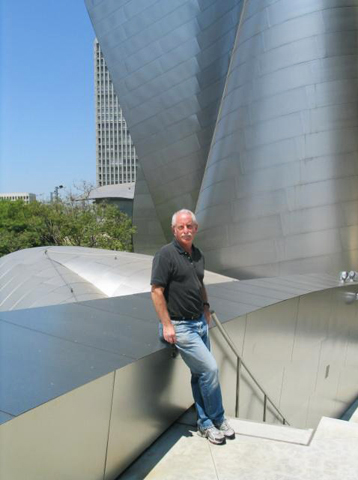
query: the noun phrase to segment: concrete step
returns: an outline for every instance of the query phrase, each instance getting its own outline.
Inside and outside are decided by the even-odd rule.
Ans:
[[[304,445],[308,444],[314,432],[314,429],[301,429],[279,424],[270,424],[235,418],[230,418],[230,423],[237,434],[250,436],[254,437]],[[189,425],[196,428],[196,414],[194,408],[190,408],[181,416],[177,423]]]
[[[238,435],[243,435],[253,437],[302,445],[308,445],[314,432],[314,429],[302,429],[294,428],[290,426],[274,424],[262,423],[246,420],[231,418],[230,423]]]
[[[237,434],[235,440],[228,441],[222,446],[213,445],[196,434],[196,428],[186,423],[176,423],[124,473],[120,476],[120,480],[183,480],[263,480],[358,480],[358,425],[324,417],[315,432],[311,429],[298,429],[286,426],[265,424],[239,419],[229,419]]]

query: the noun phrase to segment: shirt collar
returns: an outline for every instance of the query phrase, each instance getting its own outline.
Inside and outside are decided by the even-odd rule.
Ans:
[[[183,255],[188,253],[184,250],[175,237],[174,236],[172,243],[176,249],[177,249],[179,253]],[[192,248],[192,252],[194,255],[194,251],[196,250],[196,248],[193,243]]]

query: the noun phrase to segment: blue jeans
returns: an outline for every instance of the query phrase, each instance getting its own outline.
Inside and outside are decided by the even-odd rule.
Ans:
[[[218,368],[215,360],[210,350],[210,342],[208,332],[208,326],[204,315],[198,320],[191,320],[171,321],[175,328],[177,341],[175,345],[182,357],[182,358],[191,371],[191,386],[198,418],[198,428],[207,428],[213,425],[220,425],[224,419],[224,411],[222,401],[221,389],[219,383]],[[163,333],[162,324],[159,323],[160,338],[163,339]]]

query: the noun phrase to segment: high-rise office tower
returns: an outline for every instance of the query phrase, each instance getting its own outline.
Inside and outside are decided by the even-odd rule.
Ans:
[[[115,91],[99,44],[96,38],[94,45],[95,94],[96,134],[96,182],[98,186],[135,182],[136,178],[136,172],[137,158],[135,149]]]

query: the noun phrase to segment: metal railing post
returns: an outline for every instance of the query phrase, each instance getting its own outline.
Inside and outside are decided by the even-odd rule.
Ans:
[[[264,394],[264,398],[263,415],[263,422],[266,422],[267,404],[267,398],[266,394]]]
[[[235,411],[235,417],[239,417],[239,412],[240,392],[240,385],[241,365],[241,359],[239,358],[237,358],[237,362],[236,381],[236,392]]]

